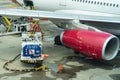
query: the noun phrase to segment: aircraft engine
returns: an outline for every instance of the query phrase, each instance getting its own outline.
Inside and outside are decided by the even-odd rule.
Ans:
[[[109,33],[103,32],[98,32],[87,30],[67,30],[63,32],[62,32],[60,36],[60,40],[62,44],[70,48],[71,48],[77,52],[81,52],[79,53],[86,55],[95,59],[102,60],[111,60],[115,58],[118,52],[119,48],[119,39],[115,36]]]

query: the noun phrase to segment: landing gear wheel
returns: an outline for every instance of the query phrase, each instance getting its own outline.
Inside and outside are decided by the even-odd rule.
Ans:
[[[55,37],[54,41],[55,43],[54,44],[58,45],[62,45],[59,34],[58,36]]]

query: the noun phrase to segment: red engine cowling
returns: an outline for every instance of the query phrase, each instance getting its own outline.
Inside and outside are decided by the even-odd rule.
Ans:
[[[119,46],[119,39],[115,36],[111,34],[103,32],[98,32],[86,30],[68,30],[64,31],[62,34],[61,32],[60,39],[61,41],[64,45],[69,47],[76,51],[88,56],[93,58],[101,60],[101,59],[106,60],[111,60],[115,58],[118,52]]]

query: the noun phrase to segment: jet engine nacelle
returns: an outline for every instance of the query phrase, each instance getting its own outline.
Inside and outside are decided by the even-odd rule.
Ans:
[[[71,48],[77,52],[79,52],[90,57],[93,57],[91,58],[102,60],[100,59],[107,60],[111,60],[115,58],[118,52],[119,48],[119,39],[115,36],[109,33],[103,32],[98,32],[86,30],[67,30],[63,32],[62,32],[60,36],[60,40],[62,43],[64,45],[70,48]]]

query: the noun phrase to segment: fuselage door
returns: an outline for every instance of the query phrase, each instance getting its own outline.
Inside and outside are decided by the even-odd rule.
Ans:
[[[24,4],[26,8],[33,10],[34,8],[33,1],[29,0],[24,0]]]
[[[66,6],[66,0],[59,0],[60,2],[60,4],[58,5],[62,6]]]

